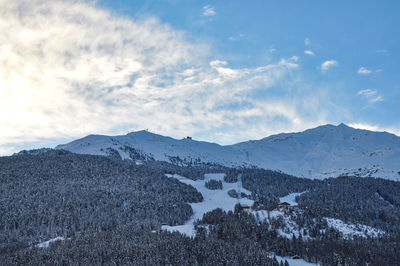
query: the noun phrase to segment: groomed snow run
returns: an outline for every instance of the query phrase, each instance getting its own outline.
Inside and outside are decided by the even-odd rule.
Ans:
[[[204,214],[218,208],[220,208],[225,211],[233,211],[236,204],[240,202],[240,204],[252,206],[255,201],[244,198],[240,199],[233,198],[228,195],[228,191],[232,189],[239,191],[247,195],[251,195],[251,192],[243,188],[241,182],[231,183],[224,182],[225,173],[218,173],[216,174],[204,174],[204,180],[197,180],[195,181],[176,174],[172,175],[165,175],[170,178],[176,178],[181,182],[192,186],[200,192],[203,197],[203,201],[198,203],[192,203],[190,204],[193,210],[193,215],[184,225],[172,226],[164,225],[161,229],[172,232],[177,231],[190,237],[194,237],[196,233],[194,229],[194,221],[202,219]],[[222,190],[210,190],[205,187],[205,183],[212,179],[222,182]]]

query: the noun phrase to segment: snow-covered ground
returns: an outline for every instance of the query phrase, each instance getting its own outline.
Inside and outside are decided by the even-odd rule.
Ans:
[[[284,264],[285,260],[287,260],[290,266],[313,266],[318,265],[320,264],[316,264],[308,262],[302,259],[292,259],[291,257],[287,257],[275,256],[279,263],[282,261]]]
[[[161,161],[171,161],[171,158],[179,158],[187,162],[208,162],[237,167],[244,166],[254,166],[279,171],[301,177],[320,178],[336,177],[342,175],[351,175],[363,177],[369,176],[395,180],[400,180],[400,137],[384,132],[376,132],[352,128],[343,124],[337,126],[326,125],[296,133],[285,133],[274,135],[258,140],[253,140],[231,145],[224,146],[213,143],[188,139],[175,139],[159,135],[146,131],[132,132],[126,135],[114,136],[91,135],[57,147],[59,149],[65,149],[76,153],[106,155],[109,147],[118,152],[123,159],[130,159],[129,152],[126,148],[131,148],[145,155]]]
[[[193,210],[193,215],[184,225],[172,226],[165,225],[161,228],[168,231],[177,231],[190,237],[194,237],[196,233],[194,229],[194,221],[202,218],[204,214],[218,208],[220,208],[225,211],[234,210],[235,205],[239,202],[243,205],[253,205],[254,201],[246,198],[239,199],[233,198],[228,195],[228,190],[234,189],[247,195],[251,195],[251,192],[243,188],[241,182],[231,183],[224,182],[224,173],[219,173],[217,174],[205,174],[204,180],[197,180],[195,181],[179,175],[165,175],[170,178],[176,178],[181,182],[192,186],[198,190],[203,196],[204,201],[197,203],[192,203],[190,204]],[[205,183],[211,179],[213,179],[222,181],[222,190],[210,190],[205,187]]]
[[[292,206],[298,206],[298,204],[295,199],[298,195],[299,196],[304,193],[308,191],[303,191],[305,192],[297,193],[293,193],[289,194],[286,196],[279,198],[280,202],[286,202],[290,204]]]
[[[370,226],[359,224],[346,224],[341,220],[333,218],[325,218],[329,226],[342,233],[343,237],[349,239],[355,236],[362,237],[378,237],[383,235],[386,233],[384,231]],[[304,232],[289,215],[285,214],[285,212],[280,210],[275,210],[268,212],[264,210],[259,211],[255,211],[253,212],[255,216],[259,222],[269,222],[269,219],[281,217],[285,225],[285,229],[278,229],[278,235],[291,239],[294,234],[297,237]],[[291,204],[291,206],[297,206],[297,203],[294,198],[308,191],[300,193],[292,193],[284,197],[280,198],[280,202],[287,202]],[[305,240],[311,237],[302,235],[303,239]]]
[[[66,239],[63,237],[57,237],[52,239],[51,239],[47,241],[39,243],[40,244],[35,245],[35,247],[42,248],[48,248],[50,244],[55,242],[58,241],[62,241]]]
[[[258,211],[253,211],[253,213],[256,218],[259,222],[264,222],[269,223],[271,218],[272,219],[277,219],[281,217],[282,220],[285,225],[285,229],[278,229],[277,232],[280,236],[290,239],[292,239],[293,235],[297,237],[299,237],[301,233],[303,240],[306,240],[310,238],[308,235],[303,235],[303,228],[300,228],[292,218],[283,211],[277,210],[270,211],[269,213],[265,210],[260,210]]]
[[[381,236],[385,234],[385,232],[379,229],[374,228],[366,225],[358,224],[347,224],[342,221],[338,219],[332,218],[325,218],[329,226],[333,228],[342,233],[343,237],[349,239],[355,237],[353,236],[364,237],[377,237]]]
[[[195,188],[202,194],[204,199],[203,202],[190,204],[194,213],[192,217],[182,225],[174,226],[165,225],[161,228],[170,232],[177,231],[190,237],[194,237],[196,233],[194,229],[194,221],[202,218],[204,214],[215,209],[220,208],[225,211],[234,210],[234,206],[239,202],[243,205],[253,206],[254,201],[246,198],[238,199],[233,198],[228,195],[229,190],[234,189],[248,195],[252,193],[243,187],[239,177],[237,183],[228,183],[224,181],[224,174],[205,174],[204,180],[197,180],[195,181],[176,174],[174,175],[167,174],[166,176],[170,178],[177,178],[180,182],[191,185]],[[269,212],[262,210],[259,211],[251,211],[251,212],[259,222],[269,221],[269,218],[277,218],[281,215],[285,225],[285,230],[279,229],[278,234],[289,239],[292,239],[293,233],[298,238],[302,231],[294,221],[282,211],[276,210]],[[220,180],[223,185],[223,190],[210,190],[205,187],[205,183],[211,179]],[[294,197],[306,192],[300,193],[292,193],[284,197],[280,198],[281,202],[285,201],[296,207],[297,204]],[[307,236],[303,236],[304,240],[308,238]]]

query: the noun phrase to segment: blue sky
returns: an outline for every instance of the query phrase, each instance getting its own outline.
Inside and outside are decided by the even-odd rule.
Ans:
[[[256,139],[280,132],[299,131],[322,124],[343,122],[356,127],[390,132],[400,135],[400,115],[399,34],[400,19],[397,13],[400,8],[398,1],[188,1],[169,0],[137,1],[122,0],[89,2],[81,1],[17,1],[5,0],[0,5],[0,125],[0,154],[8,154],[24,148],[51,146],[90,134],[123,134],[129,131],[147,128],[154,132],[179,138],[188,134],[197,139],[227,144],[250,139]]]
[[[400,126],[397,117],[400,113],[400,109],[397,104],[400,100],[399,41],[398,27],[400,26],[400,19],[398,12],[400,5],[399,1],[329,1],[253,1],[249,2],[241,1],[120,1],[100,1],[101,5],[118,13],[136,18],[155,17],[177,29],[181,30],[194,39],[205,40],[211,44],[212,54],[222,60],[228,61],[231,67],[251,67],[258,66],[295,55],[301,58],[301,70],[307,82],[328,86],[338,93],[336,101],[355,114],[359,121],[384,126]],[[362,99],[358,92],[369,88],[378,92],[384,100],[378,104],[370,104],[368,97]],[[334,59],[339,62],[339,66],[323,75],[319,70],[321,62]],[[211,16],[203,16],[205,6],[215,11]],[[371,70],[370,74],[356,74],[361,67]],[[316,56],[309,56],[303,53],[308,50],[313,52]],[[354,123],[354,120],[344,122]]]

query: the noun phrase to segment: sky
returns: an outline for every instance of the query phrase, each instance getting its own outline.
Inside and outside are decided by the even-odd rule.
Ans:
[[[33,0],[1,0],[0,5],[0,155],[9,155],[19,150],[53,146],[92,134],[116,135],[143,129],[177,138],[190,135],[195,139],[227,144],[253,139],[259,139],[276,133],[300,131],[320,125],[345,123],[354,127],[400,134],[400,70],[399,1],[347,1],[287,0],[283,1],[161,0],[100,0],[96,1],[70,0],[59,1]]]

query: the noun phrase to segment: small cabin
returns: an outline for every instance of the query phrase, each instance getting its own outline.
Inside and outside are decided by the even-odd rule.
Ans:
[[[294,259],[302,259],[299,257],[301,256],[295,255],[291,258]]]
[[[278,209],[288,209],[292,207],[290,203],[286,202],[281,202],[279,203],[278,204]]]
[[[252,208],[250,205],[246,204],[240,204],[241,207],[243,211],[249,212],[253,209]]]
[[[187,136],[182,139],[186,140],[192,140],[192,137],[188,136]]]

